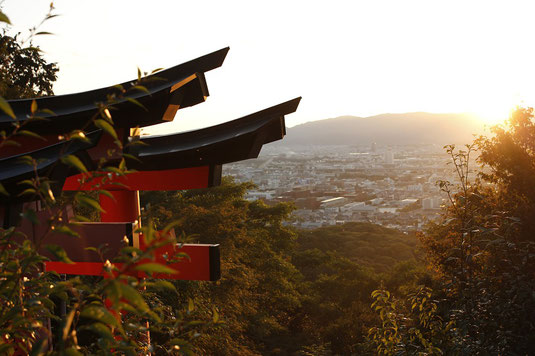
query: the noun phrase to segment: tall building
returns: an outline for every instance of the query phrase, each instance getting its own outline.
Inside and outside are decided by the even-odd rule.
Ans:
[[[393,164],[393,152],[391,150],[387,150],[389,151],[385,152],[384,159],[386,164]]]

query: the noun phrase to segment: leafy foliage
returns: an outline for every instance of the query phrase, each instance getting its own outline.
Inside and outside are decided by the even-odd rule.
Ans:
[[[53,95],[52,83],[57,80],[57,73],[59,69],[55,63],[47,63],[41,54],[39,48],[30,46],[26,47],[20,44],[17,36],[10,36],[4,33],[0,37],[0,95],[6,99],[32,98],[35,97]]]
[[[262,201],[250,202],[244,199],[245,192],[253,186],[249,183],[236,184],[225,176],[222,186],[206,190],[179,192],[144,192],[141,199],[146,208],[147,218],[157,222],[158,227],[165,226],[175,216],[182,218],[178,228],[183,230],[186,236],[197,235],[194,242],[221,243],[222,280],[215,284],[183,282],[178,283],[178,288],[183,294],[179,304],[187,305],[189,297],[208,310],[212,307],[217,307],[224,322],[197,339],[196,344],[203,354],[315,354],[362,354],[368,352],[367,337],[368,329],[377,319],[368,306],[372,303],[370,295],[383,277],[393,288],[422,283],[427,275],[414,261],[411,247],[419,244],[414,236],[408,236],[393,230],[370,224],[351,224],[308,231],[294,231],[283,223],[293,209],[287,204],[265,205]],[[375,246],[366,256],[358,249],[364,245]],[[400,243],[403,251],[395,256],[390,249]],[[378,268],[385,273],[379,274],[375,271],[376,261],[387,261]],[[388,264],[401,263],[395,266]]]
[[[286,337],[289,344],[288,322],[299,304],[299,296],[296,285],[299,274],[289,260],[288,250],[295,239],[295,234],[281,223],[292,210],[289,205],[283,204],[271,207],[260,202],[250,203],[242,199],[250,184],[233,184],[227,181],[221,186],[207,190],[167,193],[147,192],[141,196],[143,202],[150,204],[149,215],[162,226],[168,222],[172,216],[181,216],[180,228],[188,235],[195,233],[200,243],[221,243],[221,259],[222,279],[215,284],[181,282],[179,289],[208,309],[214,305],[218,307],[224,324],[199,338],[196,343],[203,354],[249,354],[280,347]]]
[[[533,354],[535,342],[533,336],[535,321],[535,307],[533,274],[534,270],[534,246],[533,233],[535,226],[532,217],[535,205],[531,175],[535,160],[532,137],[535,133],[533,110],[520,108],[512,114],[507,127],[499,126],[494,128],[495,137],[480,137],[472,144],[459,151],[453,145],[445,147],[458,178],[458,185],[445,181],[439,182],[439,186],[449,196],[450,204],[445,210],[441,221],[429,224],[426,232],[421,237],[430,267],[436,272],[433,293],[427,290],[428,297],[438,301],[440,317],[444,322],[435,329],[440,334],[441,351],[453,354]],[[407,351],[405,337],[411,333],[395,333],[399,330],[410,330],[412,318],[400,317],[394,312],[386,312],[381,315],[383,328],[377,327],[371,330],[372,339],[379,353],[393,354],[401,350],[410,354],[417,351]],[[381,304],[383,308],[394,310],[394,305],[386,291],[375,291],[376,305]],[[479,149],[478,161],[484,166],[474,179],[470,157]],[[424,348],[429,338],[420,339]],[[428,349],[426,353],[438,353]]]
[[[372,267],[378,272],[386,272],[399,262],[413,259],[417,257],[418,241],[414,235],[406,235],[399,231],[368,223],[351,222],[342,225],[318,228],[314,230],[300,231],[298,242],[303,249],[317,248],[323,251],[334,251],[341,255],[359,264]]]
[[[371,307],[379,314],[381,321],[380,326],[372,328],[369,332],[371,340],[376,347],[375,350],[378,355],[395,355],[399,354],[420,355],[443,355],[445,350],[451,350],[450,340],[453,338],[448,335],[454,322],[445,323],[438,313],[438,302],[432,299],[431,289],[424,287],[420,287],[406,299],[407,305],[403,305],[403,301],[394,300],[391,294],[383,289],[377,290],[372,293],[374,300]]]

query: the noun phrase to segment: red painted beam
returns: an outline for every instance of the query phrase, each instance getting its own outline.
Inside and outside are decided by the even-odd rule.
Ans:
[[[49,261],[45,263],[45,271],[54,271],[60,274],[81,275],[87,275],[104,276],[103,263],[99,262],[78,262],[71,264],[61,262]]]
[[[155,262],[163,264],[178,271],[178,274],[167,274],[157,273],[153,275],[154,278],[184,280],[201,280],[214,281],[220,279],[220,264],[219,245],[191,244],[173,245],[168,245],[158,248],[155,252]],[[187,255],[180,258],[180,262],[171,263],[167,264],[167,261],[173,256],[177,256],[182,253]],[[167,259],[163,256],[169,256]],[[151,261],[144,261],[145,263]],[[144,240],[140,238],[140,241]],[[144,273],[142,276],[146,276]]]
[[[184,245],[167,246],[157,249],[155,261],[143,261],[138,264],[150,262],[158,262],[176,270],[178,274],[167,274],[157,273],[153,275],[153,278],[181,280],[195,280],[214,281],[220,279],[219,245],[193,244],[182,244]],[[45,271],[55,271],[60,274],[79,275],[89,275],[104,276],[103,263],[93,262],[77,262],[70,264],[59,262],[50,261],[45,263]],[[181,258],[180,262],[167,264],[164,253],[171,257],[184,252],[188,257]],[[145,273],[133,270],[135,266],[125,273],[131,275],[135,275],[139,277],[146,277]],[[114,264],[121,270],[124,264]]]
[[[95,190],[103,190],[116,191],[120,190],[131,191],[141,190],[148,191],[183,190],[205,188],[217,185],[221,177],[221,171],[220,166],[202,166],[196,167],[166,170],[150,171],[141,171],[129,173],[123,176],[118,176],[114,174],[104,174],[91,178],[93,173],[78,174],[67,178],[62,189],[66,191]]]

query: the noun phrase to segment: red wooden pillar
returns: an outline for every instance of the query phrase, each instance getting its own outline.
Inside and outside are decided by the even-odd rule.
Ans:
[[[109,191],[113,197],[113,199],[106,195],[100,194],[99,198],[101,207],[105,212],[101,212],[101,222],[137,222],[136,228],[141,228],[140,209],[139,191],[121,190],[114,191]],[[139,235],[135,232],[132,237],[134,247],[139,247]],[[145,335],[147,344],[150,345],[151,339],[149,330],[147,330]],[[146,328],[149,329],[149,322],[146,320]],[[148,356],[152,355],[149,351]]]
[[[111,198],[106,195],[102,194],[99,197],[101,207],[105,212],[101,212],[101,222],[133,222],[139,219],[140,208],[139,205],[139,195],[138,191],[120,190],[116,191],[109,191],[114,199]]]

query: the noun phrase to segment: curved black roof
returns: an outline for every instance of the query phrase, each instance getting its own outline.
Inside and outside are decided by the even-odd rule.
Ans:
[[[102,130],[96,130],[86,134],[87,141],[75,140],[68,140],[59,142],[34,151],[5,158],[0,159],[0,181],[10,195],[8,196],[0,195],[0,202],[13,201],[35,200],[36,196],[26,196],[20,197],[19,194],[29,186],[18,184],[23,180],[35,178],[36,173],[41,177],[47,177],[51,180],[53,189],[56,193],[63,183],[66,177],[79,173],[79,172],[68,165],[61,162],[61,158],[70,155],[76,155],[88,169],[94,168],[86,150],[95,146],[99,141],[102,135]],[[24,157],[31,157],[36,163],[35,167],[27,162]]]
[[[161,136],[147,137],[140,137],[141,142],[145,145],[132,145],[129,153],[137,157],[139,161],[132,160],[128,164],[129,168],[140,170],[159,170],[201,166],[214,164],[218,165],[257,157],[263,145],[283,138],[286,134],[285,123],[285,115],[296,111],[301,98],[299,97],[294,99],[235,120],[218,125],[187,132]]]
[[[129,160],[128,165],[129,169],[144,170],[161,170],[203,166],[218,166],[223,164],[257,157],[263,145],[281,139],[285,136],[285,115],[296,111],[301,98],[299,97],[232,121],[198,130],[168,135],[139,138],[144,145],[130,145],[125,153],[133,154],[139,160]],[[61,162],[62,157],[69,154],[76,155],[90,171],[97,166],[86,151],[97,144],[102,133],[99,129],[87,135],[90,141],[63,141],[29,153],[0,159],[0,181],[10,193],[9,197],[0,196],[0,201],[26,200],[16,196],[24,188],[16,183],[34,176],[33,167],[21,162],[21,156],[29,155],[38,161],[37,169],[40,176],[46,176],[55,181],[54,190],[60,189],[67,177],[79,173]]]
[[[25,128],[37,131],[41,134],[53,134],[64,133],[70,130],[84,128],[96,112],[98,103],[106,102],[109,95],[118,95],[120,87],[124,88],[127,94],[116,101],[112,115],[116,128],[128,128],[138,126],[142,127],[172,120],[177,109],[202,103],[209,94],[204,77],[204,73],[221,66],[229,50],[228,47],[187,62],[142,78],[141,83],[148,91],[133,88],[135,80],[113,86],[79,93],[38,98],[34,99],[9,100],[9,102],[19,122],[27,121],[30,116],[31,102],[35,100],[39,108],[51,110],[55,115],[47,114],[39,115],[49,120],[28,122]],[[14,119],[0,112],[0,130],[9,131],[13,126]],[[135,99],[145,106],[146,111],[127,99]]]

